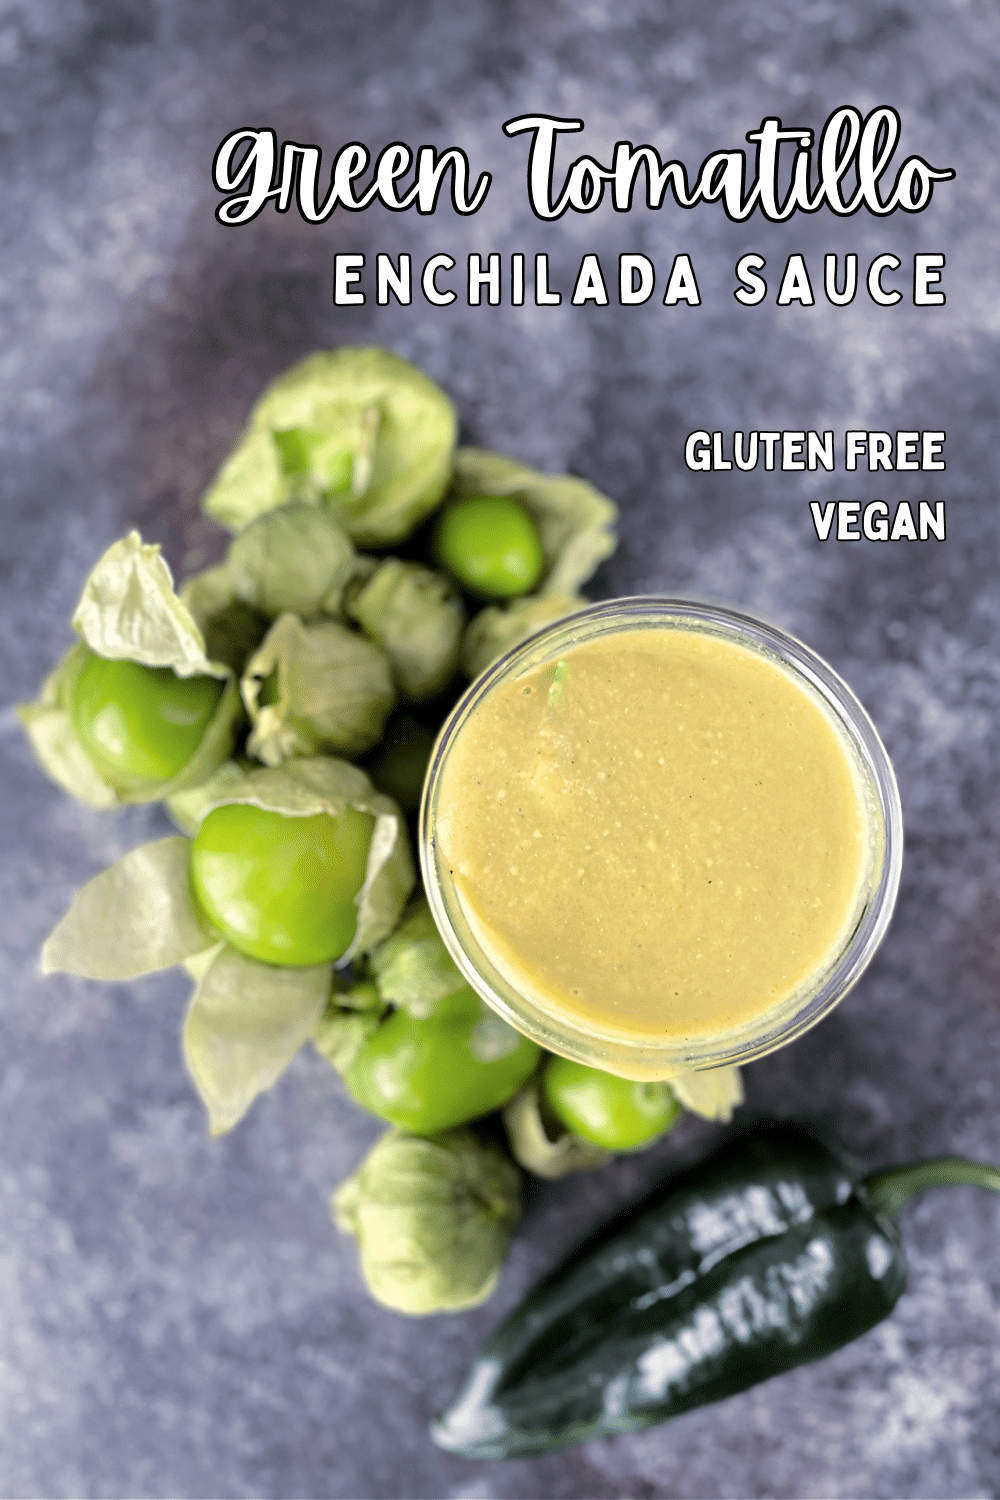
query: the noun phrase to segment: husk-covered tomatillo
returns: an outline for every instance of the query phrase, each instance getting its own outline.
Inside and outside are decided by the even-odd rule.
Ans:
[[[338,1227],[357,1238],[362,1272],[371,1294],[386,1307],[413,1316],[464,1309],[485,1300],[496,1284],[512,1233],[520,1216],[520,1178],[516,1167],[495,1147],[480,1141],[470,1129],[460,1129],[427,1138],[393,1130],[382,1137],[352,1176],[336,1191],[330,1206]]]

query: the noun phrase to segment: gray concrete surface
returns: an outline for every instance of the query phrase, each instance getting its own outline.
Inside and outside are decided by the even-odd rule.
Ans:
[[[751,1103],[780,1111],[819,1110],[872,1165],[950,1151],[1000,1160],[1000,809],[1000,584],[996,560],[998,12],[988,0],[697,3],[661,0],[337,0],[4,0],[0,7],[3,340],[0,355],[4,703],[28,697],[63,645],[79,585],[100,549],[133,522],[183,570],[212,557],[219,540],[196,502],[265,380],[312,348],[353,341],[383,343],[421,364],[456,397],[467,439],[588,477],[622,503],[622,544],[594,591],[706,591],[759,610],[800,634],[843,672],[873,713],[898,767],[909,839],[899,913],[876,963],[839,1011],[795,1046],[747,1070]],[[376,1135],[320,1059],[306,1055],[231,1137],[210,1143],[177,1052],[186,985],[176,973],[119,988],[38,976],[37,949],[79,882],[164,826],[155,810],[102,817],[71,804],[36,770],[8,705],[0,721],[4,784],[0,1105],[0,1490],[4,1495],[355,1497],[972,1497],[1000,1495],[1000,1202],[966,1191],[929,1196],[902,1214],[912,1282],[891,1321],[827,1361],[645,1434],[511,1465],[470,1464],[437,1453],[425,1435],[488,1326],[579,1233],[710,1133],[694,1122],[652,1152],[587,1179],[536,1189],[495,1301],[471,1315],[410,1323],[366,1301],[351,1246],[330,1228],[325,1200]],[[525,140],[505,140],[501,122],[531,110],[586,119],[580,148],[604,159],[621,136],[696,165],[772,115],[816,129],[838,104],[893,104],[903,116],[902,151],[957,170],[923,214],[731,224],[716,206],[534,219],[524,192]],[[460,145],[495,180],[485,207],[471,219],[369,211],[316,226],[269,211],[242,229],[219,228],[209,170],[218,141],[243,124],[335,150],[346,142]],[[331,258],[338,249],[374,253],[548,253],[562,307],[332,307]],[[691,474],[682,464],[683,437],[697,429],[946,429],[946,473]],[[881,254],[946,253],[945,308],[875,307],[863,292],[850,307],[738,307],[732,266],[748,250],[780,266],[787,255]],[[620,251],[643,251],[662,273],[677,251],[692,256],[704,300],[699,308],[569,306],[568,284],[585,252],[612,268]],[[945,500],[947,542],[818,542],[809,500]]]

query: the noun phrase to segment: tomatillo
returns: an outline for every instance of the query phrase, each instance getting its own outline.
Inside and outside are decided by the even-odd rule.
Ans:
[[[196,752],[219,703],[224,685],[220,679],[203,675],[180,677],[170,667],[156,668],[126,660],[111,660],[92,653],[80,671],[73,689],[71,716],[76,733],[92,763],[110,784],[122,790],[146,781],[169,781],[178,775]]]
[[[470,988],[455,993],[434,1017],[418,1021],[399,1008],[366,1041],[357,1059],[344,1078],[355,1100],[376,1115],[417,1134],[428,1135],[471,1121],[502,1106],[517,1092],[536,1067],[541,1049],[484,1006]]]
[[[352,474],[352,452],[336,437],[317,429],[297,427],[273,432],[273,436],[281,456],[283,472],[287,475],[312,474],[325,491],[333,493],[350,489]]]
[[[194,892],[209,919],[238,951],[263,962],[283,966],[309,966],[341,958],[354,938],[358,917],[356,898],[364,883],[375,817],[348,807],[337,817],[324,813],[296,818],[246,804],[229,803],[209,811],[193,840],[191,867]]]
[[[472,593],[487,598],[510,598],[529,593],[541,577],[545,562],[540,536],[532,517],[514,500],[507,497],[479,495],[458,500],[444,508],[435,532],[435,550],[442,566],[464,587]]]
[[[553,1056],[548,1061],[542,1074],[541,1092],[544,1103],[559,1122],[574,1135],[612,1151],[627,1151],[647,1144],[666,1131],[675,1123],[681,1111],[681,1105],[667,1083],[631,1081],[562,1057]]]

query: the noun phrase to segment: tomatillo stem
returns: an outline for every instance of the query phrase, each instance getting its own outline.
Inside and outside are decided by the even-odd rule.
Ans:
[[[878,1212],[893,1217],[912,1196],[927,1189],[944,1186],[967,1185],[1000,1192],[1000,1168],[958,1157],[942,1157],[886,1170],[873,1174],[864,1180],[864,1185],[873,1208]]]

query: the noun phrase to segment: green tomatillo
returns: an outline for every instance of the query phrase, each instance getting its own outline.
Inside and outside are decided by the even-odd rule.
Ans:
[[[348,806],[336,817],[326,813],[293,817],[244,803],[227,803],[208,812],[192,842],[191,881],[197,898],[209,919],[238,951],[266,963],[290,966],[317,965],[341,958],[353,940],[359,917],[356,899],[364,884],[375,817]]]
[[[536,1068],[541,1049],[481,1003],[467,986],[445,1000],[428,1020],[416,1019],[401,1008],[392,1013],[366,1042],[344,1078],[354,1098],[373,1113],[417,1134],[433,1134],[475,1119],[507,1103]]]
[[[672,1127],[681,1112],[681,1104],[665,1082],[634,1082],[563,1057],[552,1056],[548,1061],[542,1074],[542,1099],[555,1118],[576,1136],[608,1150],[625,1151],[638,1148],[650,1142]]]
[[[505,496],[473,495],[453,502],[444,509],[435,532],[435,549],[442,566],[467,590],[479,597],[495,599],[513,598],[530,592],[538,582],[544,569],[545,559],[539,532],[532,518],[517,501]]]
[[[169,781],[180,773],[198,749],[221,698],[225,683],[217,678],[203,675],[179,676],[171,667],[155,667],[128,660],[111,660],[91,652],[76,678],[71,705],[71,719],[79,740],[98,771],[110,785],[122,789],[148,781]]]

